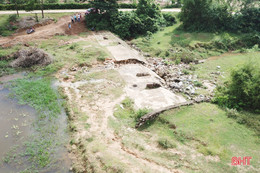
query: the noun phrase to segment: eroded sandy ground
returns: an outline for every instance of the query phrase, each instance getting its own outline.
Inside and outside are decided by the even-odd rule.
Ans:
[[[113,114],[115,106],[127,97],[129,97],[134,101],[136,108],[142,108],[157,109],[166,106],[186,101],[183,97],[175,94],[163,87],[152,89],[146,89],[146,85],[153,82],[160,83],[161,78],[149,69],[140,64],[128,63],[129,59],[135,59],[141,62],[145,62],[145,59],[135,50],[129,47],[126,43],[109,32],[98,32],[88,37],[92,42],[94,37],[100,45],[110,53],[114,62],[121,61],[125,61],[126,64],[121,64],[115,67],[105,68],[105,66],[98,68],[92,68],[86,75],[98,73],[105,74],[102,79],[97,79],[78,81],[72,81],[77,72],[72,72],[65,68],[60,71],[57,76],[60,80],[60,86],[64,87],[64,92],[68,97],[69,106],[74,107],[71,111],[71,117],[73,124],[74,131],[73,136],[74,140],[71,150],[72,156],[75,160],[74,171],[83,172],[105,172],[110,171],[115,172],[119,171],[130,172],[181,172],[166,165],[148,158],[137,150],[133,150],[123,145],[122,137],[117,135],[114,129],[109,127],[110,120],[115,118]],[[65,80],[61,77],[65,70],[69,75],[71,80]],[[149,76],[141,77],[136,76],[137,73],[149,73]],[[159,149],[155,146],[147,145],[155,151]],[[84,121],[84,114],[88,117]],[[137,131],[134,128],[129,131]]]

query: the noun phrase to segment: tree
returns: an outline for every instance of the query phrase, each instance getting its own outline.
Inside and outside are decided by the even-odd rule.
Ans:
[[[95,0],[90,2],[92,5],[94,9],[92,13],[88,14],[85,19],[86,19],[87,27],[91,28],[95,28],[97,30],[104,30],[102,29],[108,30],[112,30],[112,28],[113,18],[117,16],[118,14],[118,5],[116,0]]]
[[[42,17],[43,19],[44,17],[44,0],[42,0],[40,1],[41,5]]]
[[[35,10],[35,6],[38,4],[40,4],[40,6],[42,14],[42,18],[44,18],[44,0],[27,0],[26,10],[25,8],[26,11],[31,11]]]
[[[142,22],[142,27],[140,27],[139,33],[142,34],[146,34],[147,32],[148,31],[153,32],[157,31],[159,27],[163,21],[163,19],[161,11],[159,5],[156,4],[154,0],[139,0],[139,4],[138,2],[136,13]]]
[[[19,4],[20,5],[25,3],[25,0],[10,0],[10,4],[11,3],[15,5],[15,7],[17,14],[18,18],[19,16],[19,10],[18,12],[19,8]]]

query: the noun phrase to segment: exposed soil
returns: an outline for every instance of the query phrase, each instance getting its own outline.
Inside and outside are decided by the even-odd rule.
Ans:
[[[70,16],[66,16],[59,18],[60,19],[56,22],[57,23],[53,22],[52,23],[44,26],[36,26],[35,32],[31,34],[27,34],[24,30],[19,31],[11,36],[7,37],[4,37],[0,38],[0,46],[5,47],[9,47],[16,44],[20,43],[23,44],[28,43],[34,40],[45,39],[47,39],[53,36],[58,35],[76,35],[87,30],[85,26],[85,21],[82,17],[81,22],[77,22],[73,24],[71,29],[68,28],[68,23],[72,21],[70,21]]]
[[[76,172],[105,172],[110,171],[115,172],[121,169],[115,163],[105,170],[104,167],[107,167],[107,157],[117,158],[128,172],[143,172],[148,169],[153,172],[182,172],[178,170],[170,168],[154,160],[149,159],[137,150],[133,150],[124,146],[122,139],[116,134],[114,130],[109,127],[109,120],[114,118],[113,114],[115,105],[119,104],[127,96],[133,99],[137,108],[147,107],[153,109],[157,109],[164,105],[169,105],[185,101],[185,99],[173,93],[162,87],[150,90],[146,90],[146,84],[154,81],[160,83],[160,77],[146,67],[139,64],[133,63],[127,59],[135,59],[139,61],[145,62],[145,60],[139,53],[132,49],[124,42],[109,32],[98,32],[88,37],[89,41],[95,38],[98,43],[109,51],[114,57],[114,62],[123,61],[131,64],[121,64],[115,69],[119,75],[118,78],[122,78],[125,82],[119,83],[107,79],[88,81],[80,81],[64,80],[62,74],[66,71],[71,78],[74,78],[76,72],[67,70],[67,68],[62,69],[56,76],[60,82],[60,86],[64,87],[64,92],[68,97],[69,106],[76,107],[84,115],[88,115],[88,119],[82,125],[82,122],[73,110],[70,115],[75,127],[73,135],[75,142],[71,148],[71,156],[74,160],[73,170]],[[118,90],[122,89],[126,93],[116,98],[112,95],[103,95],[102,93],[105,88],[114,88]],[[125,45],[123,49],[111,48],[111,44],[121,42],[120,46]],[[137,77],[136,74],[141,72],[149,73],[150,75],[143,77]],[[86,140],[93,137],[95,142],[86,145]],[[153,148],[154,151],[159,150],[156,146],[150,145],[149,148]],[[110,73],[104,68],[100,70],[104,73]],[[132,82],[139,86],[133,89]],[[90,94],[94,94],[91,99],[88,98]],[[87,129],[83,126],[90,124]],[[93,68],[93,72],[98,71]],[[93,89],[91,84],[95,84]],[[98,146],[102,148],[94,149]],[[140,78],[138,80],[132,78]],[[104,37],[109,38],[104,40]],[[124,87],[123,83],[127,85]],[[75,40],[71,40],[73,43]]]

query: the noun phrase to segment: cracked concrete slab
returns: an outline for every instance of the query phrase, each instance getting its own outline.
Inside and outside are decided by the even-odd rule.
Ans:
[[[126,81],[126,85],[125,90],[127,96],[134,100],[136,108],[143,108],[145,107],[154,110],[179,103],[187,102],[183,96],[175,94],[169,90],[163,87],[161,87],[153,89],[146,89],[146,85],[149,83],[160,83],[160,77],[152,71],[149,69],[141,65],[137,64],[126,64],[128,65],[121,66],[118,70],[120,74],[124,79]],[[149,76],[137,77],[136,74],[138,73],[148,73],[151,75]]]

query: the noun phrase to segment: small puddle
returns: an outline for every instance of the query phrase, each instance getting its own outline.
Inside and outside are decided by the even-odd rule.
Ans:
[[[4,82],[2,83],[8,82],[12,80],[20,79],[24,77],[26,73],[27,72],[22,72],[14,74],[13,74],[0,77],[0,82]]]
[[[11,98],[9,97],[10,91],[2,85],[0,83],[0,173],[19,172],[24,170],[30,167],[30,163],[25,160],[11,160],[10,164],[3,161],[9,156],[9,152],[14,149],[18,150],[15,154],[20,154],[19,150],[24,150],[22,147],[27,140],[33,135],[36,134],[33,125],[35,121],[38,114],[36,110],[30,106],[26,105],[20,105],[17,99]],[[54,153],[54,158],[55,164],[40,171],[41,172],[51,173],[56,172],[68,173],[71,165],[71,161],[70,161],[68,156],[68,152],[65,146],[67,142],[68,138],[68,134],[66,132],[67,122],[67,118],[66,114],[63,109],[62,112],[57,119],[56,122],[58,125],[57,133],[59,139],[56,140],[62,145],[58,145]],[[7,77],[0,79],[6,79],[5,82],[15,79],[20,78],[25,74],[17,74]]]

